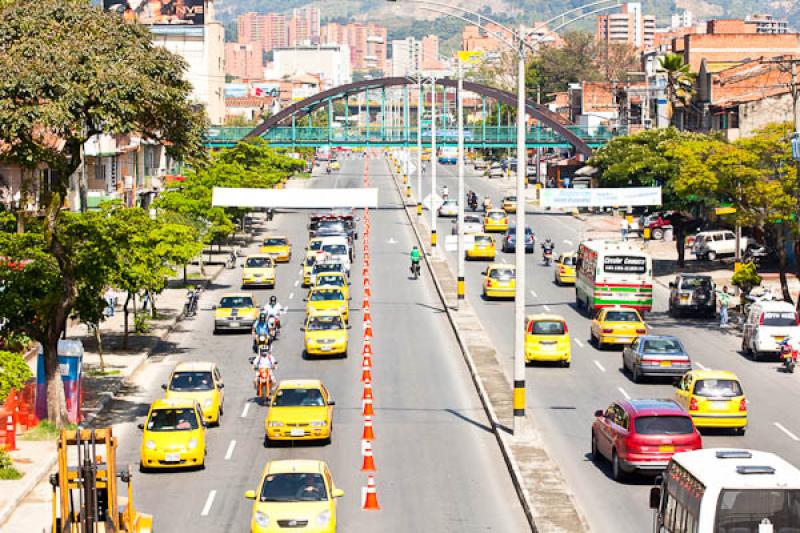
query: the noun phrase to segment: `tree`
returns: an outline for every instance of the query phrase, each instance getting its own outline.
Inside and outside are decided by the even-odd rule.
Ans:
[[[671,121],[675,108],[679,103],[683,106],[687,106],[691,100],[694,94],[694,82],[697,74],[690,72],[690,66],[684,62],[683,55],[675,53],[668,53],[659,57],[659,61],[661,68],[667,73],[667,98],[669,105],[668,113]]]
[[[61,426],[67,418],[57,359],[57,342],[71,314],[88,323],[98,319],[102,309],[100,296],[110,255],[104,255],[109,245],[95,230],[103,226],[90,217],[77,217],[61,210],[70,178],[81,164],[81,147],[93,135],[132,133],[163,143],[174,157],[188,159],[202,155],[203,114],[195,111],[188,101],[191,87],[183,78],[185,64],[179,57],[153,44],[149,30],[137,24],[129,24],[85,0],[63,0],[56,2],[21,0],[3,10],[0,20],[0,139],[3,145],[2,158],[31,170],[45,164],[52,173],[42,198],[45,212],[41,232],[18,239],[5,239],[5,245],[21,259],[33,258],[33,267],[43,277],[29,281],[17,280],[35,295],[27,312],[25,299],[9,301],[15,321],[25,316],[32,337],[43,345],[48,395],[48,419]],[[93,239],[90,246],[80,241],[83,232]]]
[[[526,82],[530,97],[535,98],[537,88],[541,88],[541,92],[544,99],[549,94],[566,91],[569,84],[585,81],[602,81],[605,77],[599,66],[598,58],[603,56],[597,41],[591,33],[576,31],[566,33],[563,37],[564,41],[563,46],[543,46],[540,50],[528,64],[526,74]]]

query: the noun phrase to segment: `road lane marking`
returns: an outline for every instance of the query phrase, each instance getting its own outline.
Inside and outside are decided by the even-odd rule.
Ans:
[[[246,418],[251,404],[250,402],[247,402],[245,405],[241,415],[241,418]]]
[[[630,400],[631,398],[629,394],[621,387],[618,387],[618,391],[624,396],[626,400]]]
[[[291,294],[290,292],[289,299],[293,299],[294,295],[294,292],[292,292]]]
[[[214,500],[216,495],[216,490],[211,490],[206,501],[204,506],[201,512],[201,516],[207,516],[210,512]]]
[[[546,304],[544,304],[543,307],[545,311],[549,312],[551,311],[550,307]]]
[[[296,280],[294,283],[294,287],[298,287],[299,285],[299,280]]]
[[[603,372],[607,371],[606,370],[603,366],[598,360],[593,360],[594,364]]]
[[[793,440],[796,441],[800,441],[800,437],[799,437],[790,431],[781,424],[777,422],[774,422],[774,425],[780,430],[787,435]]]
[[[575,338],[574,340],[577,345],[582,348],[584,347],[584,344],[579,339]]]
[[[502,263],[506,264],[507,262],[505,257],[501,257],[500,259]]]
[[[530,292],[534,298],[537,298],[538,297],[534,290],[531,290]]]
[[[563,240],[564,243],[570,246],[573,246],[573,241],[569,240],[565,240],[567,239]]]
[[[694,361],[695,364],[702,370],[708,370],[708,367],[707,367],[701,363],[697,361]]]
[[[236,444],[236,440],[231,440],[227,449],[224,459],[226,460],[230,460],[233,454]]]

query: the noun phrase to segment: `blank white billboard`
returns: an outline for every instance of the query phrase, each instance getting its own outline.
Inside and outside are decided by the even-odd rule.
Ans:
[[[561,208],[584,207],[616,207],[639,206],[660,206],[662,202],[661,187],[630,187],[628,188],[586,188],[582,189],[560,188],[545,188],[540,191],[540,203],[541,207]]]
[[[240,207],[303,208],[378,208],[378,188],[299,189],[228,188],[213,187],[212,205],[223,207]]]

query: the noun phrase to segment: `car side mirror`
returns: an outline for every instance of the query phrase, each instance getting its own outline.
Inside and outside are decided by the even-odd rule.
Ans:
[[[221,383],[218,385],[219,389],[224,389],[225,386],[224,383]]]
[[[661,487],[652,487],[650,491],[649,498],[649,507],[654,510],[659,508],[661,500]]]
[[[212,305],[211,309],[214,310],[215,310],[219,307],[215,304],[213,305]]]
[[[352,325],[348,324],[347,327],[348,331],[350,329],[352,329]]]
[[[305,326],[301,326],[300,329],[300,331],[306,331],[306,327]]]
[[[329,400],[328,403],[329,406],[335,406],[336,404],[335,400]]]
[[[167,390],[167,386],[166,384],[162,384],[161,387],[163,390]]]
[[[140,430],[144,430],[144,426],[145,427],[143,423],[141,423],[137,425],[137,428]]]
[[[597,417],[603,417],[604,415],[604,411],[602,410],[597,410],[594,412],[594,416]]]
[[[332,495],[334,498],[338,498],[343,497],[345,493],[344,492],[342,489],[337,488],[332,491]]]
[[[256,495],[254,490],[249,490],[244,493],[244,497],[247,499],[251,500],[255,500],[256,499]]]
[[[675,288],[676,286],[674,282],[669,282],[669,287],[671,288]]]
[[[307,300],[309,299],[304,297],[303,300],[305,302],[309,301]]]

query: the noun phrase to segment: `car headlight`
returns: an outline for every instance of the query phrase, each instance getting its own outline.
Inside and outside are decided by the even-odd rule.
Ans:
[[[344,312],[347,308],[347,306],[343,305],[339,307],[339,311],[342,312]]]
[[[314,427],[323,427],[326,425],[326,421],[324,420],[315,420],[311,422],[311,426]]]
[[[284,423],[280,421],[270,421],[268,424],[269,427],[283,427],[284,425]]]
[[[327,526],[331,520],[332,512],[328,509],[323,511],[316,517],[316,521],[318,525],[323,526]]]
[[[261,527],[268,527],[269,523],[269,518],[267,514],[257,510],[254,517],[257,524]]]
[[[156,445],[154,441],[150,440],[149,440],[147,441],[146,442],[146,447],[151,450],[155,450],[156,449]]]
[[[188,447],[191,451],[191,449],[195,449],[197,446],[197,440],[195,439],[191,439],[187,444]]]

